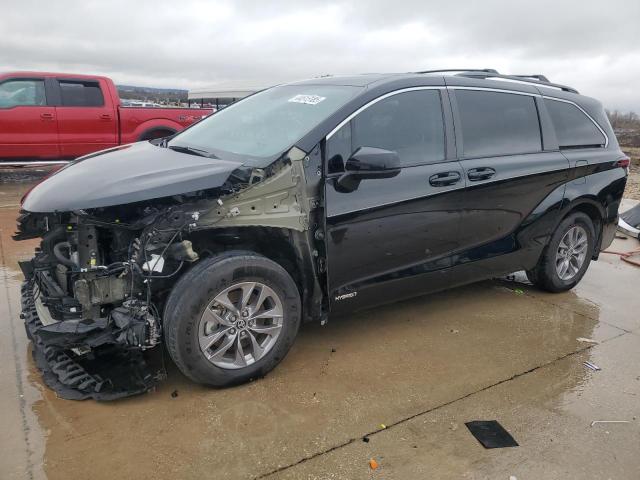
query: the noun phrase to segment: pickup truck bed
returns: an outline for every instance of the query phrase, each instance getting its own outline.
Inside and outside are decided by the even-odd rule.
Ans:
[[[14,72],[0,75],[0,161],[72,159],[89,153],[123,144],[167,136],[183,129],[210,114],[213,110],[199,109],[122,107],[115,84],[108,77],[37,72]]]

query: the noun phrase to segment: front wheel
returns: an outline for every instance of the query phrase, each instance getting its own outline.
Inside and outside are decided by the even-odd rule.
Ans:
[[[585,213],[577,212],[570,215],[561,222],[554,233],[545,252],[535,268],[526,272],[530,281],[538,287],[551,292],[561,292],[573,288],[583,277],[590,263],[595,246],[595,231],[592,220]]]
[[[185,375],[196,382],[213,386],[225,386],[241,383],[264,376],[284,358],[294,341],[300,324],[301,310],[298,290],[291,276],[278,264],[262,256],[249,252],[233,252],[202,260],[197,266],[183,276],[173,289],[166,304],[164,322],[166,346],[174,362]]]

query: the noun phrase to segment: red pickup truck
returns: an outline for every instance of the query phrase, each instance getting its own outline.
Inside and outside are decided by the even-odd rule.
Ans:
[[[13,72],[0,75],[0,160],[43,160],[72,159],[89,153],[118,145],[167,136],[181,130],[209,114],[213,110],[173,108],[142,108],[122,106],[114,83],[108,77],[36,72]]]

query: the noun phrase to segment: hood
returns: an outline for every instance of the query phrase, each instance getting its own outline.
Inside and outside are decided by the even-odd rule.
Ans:
[[[68,211],[113,206],[175,195],[222,186],[233,171],[242,165],[242,163],[209,158],[177,152],[167,148],[161,148],[146,141],[103,151],[83,157],[59,170],[32,189],[23,200],[22,210],[41,213]]]

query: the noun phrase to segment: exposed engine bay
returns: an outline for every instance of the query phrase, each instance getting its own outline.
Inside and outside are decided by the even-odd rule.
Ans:
[[[22,226],[29,222],[28,232],[43,231],[42,242],[33,260],[21,264],[27,282],[25,286],[27,297],[32,299],[26,310],[34,308],[42,325],[27,321],[30,338],[52,349],[51,355],[70,350],[80,357],[111,355],[116,347],[118,360],[140,364],[140,353],[159,344],[161,340],[161,297],[171,287],[171,279],[188,263],[198,261],[198,254],[193,250],[191,241],[181,238],[194,224],[197,210],[187,211],[196,205],[183,204],[164,207],[141,206],[122,212],[112,208],[55,215],[25,214],[20,220]],[[101,376],[90,381],[80,375],[65,375],[62,383],[95,398],[113,397],[131,390],[146,390],[164,376],[163,368],[141,374],[133,370],[132,386]]]
[[[177,279],[204,255],[228,248],[239,238],[233,229],[243,226],[277,226],[302,232],[308,229],[308,216],[303,205],[309,204],[302,178],[301,154],[296,159],[287,158],[266,171],[262,169],[235,170],[221,187],[119,205],[50,213],[23,210],[18,220],[17,240],[41,237],[42,241],[33,259],[20,265],[25,276],[22,299],[23,314],[28,335],[34,344],[34,356],[47,384],[63,398],[109,400],[149,391],[166,376],[162,354],[162,313],[166,299]]]

